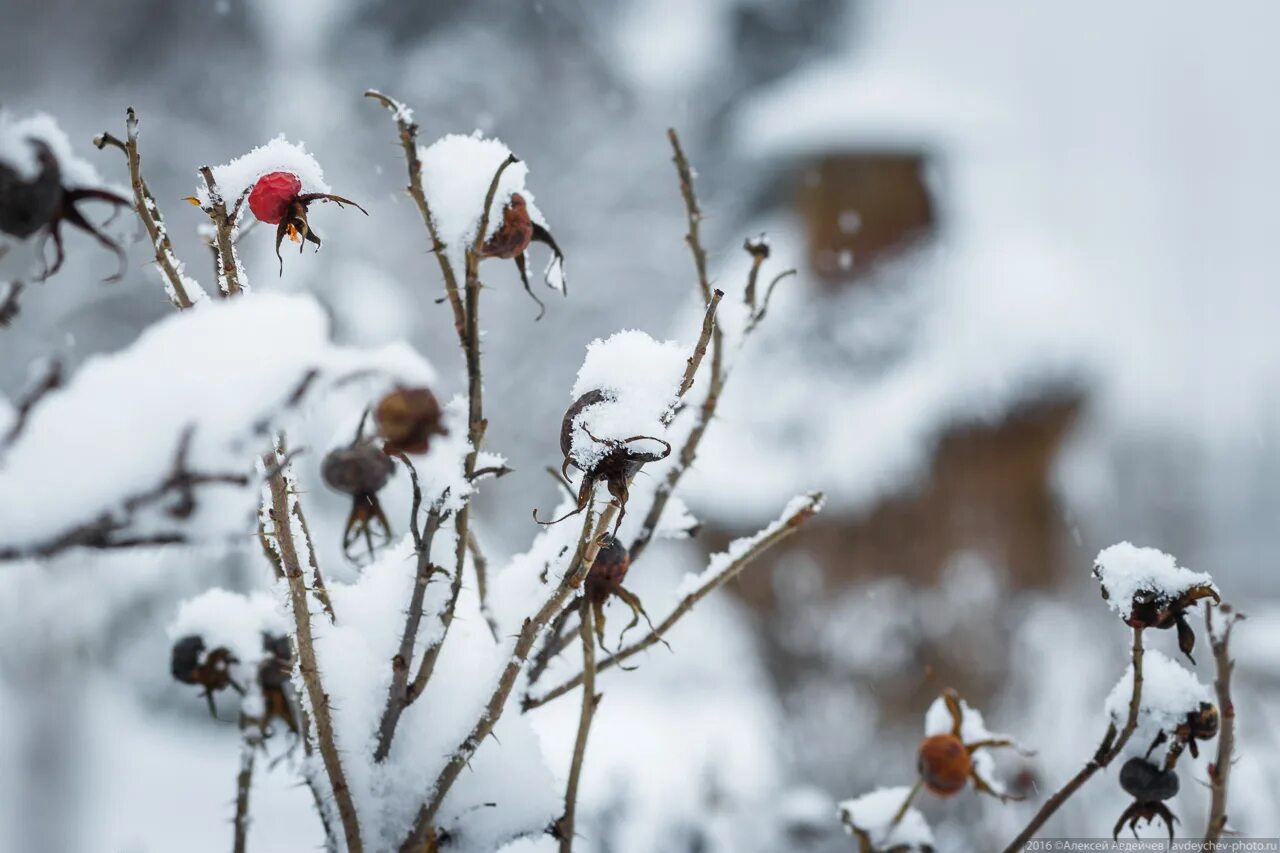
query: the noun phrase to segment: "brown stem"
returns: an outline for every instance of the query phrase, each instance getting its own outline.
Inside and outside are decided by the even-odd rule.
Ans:
[[[271,505],[269,513],[274,525],[275,543],[286,577],[295,629],[293,636],[299,672],[307,692],[316,728],[317,746],[334,795],[348,851],[358,853],[363,850],[357,813],[341,762],[333,726],[328,695],[324,692],[314,644],[305,575],[297,551],[290,523],[290,494],[292,487],[287,472],[281,468],[281,450],[277,449],[264,455],[264,468],[276,471],[269,479]]]
[[[673,150],[673,159],[679,176],[681,193],[686,207],[688,227],[686,241],[693,256],[699,284],[704,303],[710,302],[712,297],[708,275],[706,253],[700,241],[700,225],[702,217],[694,189],[692,171],[683,151],[677,132],[672,128],[667,131]]]
[[[169,285],[171,302],[179,309],[190,308],[194,303],[186,288],[187,282],[183,276],[181,263],[177,260],[158,205],[141,173],[140,156],[138,145],[139,123],[135,110],[130,106],[126,112],[126,141],[122,142],[105,132],[93,141],[100,150],[109,144],[122,150],[126,156],[134,199],[134,207],[147,232],[155,253],[155,262]]]
[[[237,790],[234,822],[234,853],[246,853],[247,844],[251,787],[257,750],[261,744],[261,730],[256,727],[256,722],[250,720],[242,715],[240,725],[242,734],[240,766],[237,776]]]
[[[707,305],[700,334],[693,353],[687,360],[687,366],[677,395],[682,398],[692,387],[699,367],[707,351],[708,345],[716,326],[715,321],[716,313],[720,302],[724,295],[723,290],[715,289],[711,300]]]
[[[497,684],[469,733],[454,750],[433,784],[430,799],[419,809],[409,834],[399,847],[400,853],[416,853],[422,849],[434,832],[434,820],[447,794],[480,745],[492,732],[505,709],[507,701],[518,677],[535,643],[547,625],[563,608],[590,569],[590,564],[577,558],[585,552],[586,541],[594,529],[592,512],[588,511],[574,558],[560,583],[534,615],[525,619],[506,664],[498,677]]]
[[[374,755],[375,762],[382,762],[388,755],[399,720],[404,710],[411,703],[411,694],[408,688],[408,675],[412,661],[422,616],[425,595],[431,576],[439,569],[431,564],[430,553],[433,540],[441,520],[440,510],[433,507],[429,512],[423,530],[417,540],[417,564],[414,584],[399,648],[392,661],[392,678],[378,732],[378,740]]]
[[[597,664],[597,673],[609,669],[660,642],[669,630],[702,599],[734,578],[756,558],[773,546],[793,533],[806,521],[820,510],[823,498],[819,492],[809,496],[806,502],[773,525],[768,533],[757,537],[748,549],[682,599],[673,611],[645,637],[610,655]],[[528,697],[523,701],[523,710],[527,711],[542,706],[583,684],[584,675],[580,673],[536,698]]]
[[[1216,673],[1214,685],[1219,707],[1220,720],[1216,758],[1209,766],[1211,797],[1210,813],[1204,839],[1206,846],[1217,843],[1226,829],[1227,819],[1227,802],[1230,772],[1234,759],[1235,725],[1236,712],[1231,694],[1231,678],[1235,666],[1229,651],[1230,634],[1235,622],[1244,617],[1233,613],[1229,605],[1222,605],[1221,610],[1227,616],[1225,625],[1221,634],[1216,633],[1212,618],[1213,605],[1206,601],[1205,612],[1206,627],[1215,659]]]
[[[218,189],[210,167],[204,165],[199,171],[205,181],[209,196],[209,206],[206,210],[215,227],[215,243],[217,254],[218,281],[224,296],[233,296],[242,292],[242,284],[239,279],[239,264],[232,235],[234,224],[227,210],[225,201]]]
[[[473,567],[476,578],[476,588],[482,615],[486,622],[495,641],[499,640],[498,626],[488,606],[487,591],[488,591],[487,572],[488,562],[480,547],[473,529],[468,530],[467,546],[472,558]]]
[[[312,575],[311,589],[327,615],[331,624],[336,623],[336,615],[319,565],[317,556],[307,522],[299,502],[294,502],[293,507],[293,515],[298,520],[307,552],[309,565]]]
[[[465,349],[466,343],[466,317],[456,273],[449,261],[445,245],[440,239],[421,182],[421,163],[418,153],[417,138],[419,127],[411,118],[411,113],[405,105],[375,90],[369,90],[364,93],[366,97],[376,100],[390,110],[397,124],[409,174],[409,184],[407,190],[416,203],[431,240],[433,253],[438,261],[445,284],[446,295],[453,311],[455,327],[460,343]]]
[[[1142,628],[1133,628],[1132,653],[1133,683],[1127,720],[1117,737],[1114,723],[1110,724],[1102,742],[1092,759],[1074,776],[1049,798],[1027,825],[1005,849],[1004,853],[1019,853],[1052,815],[1090,778],[1099,770],[1107,766],[1121,751],[1135,730],[1141,705],[1143,648]]]
[[[579,634],[583,652],[583,696],[579,724],[566,790],[563,816],[554,824],[554,835],[559,841],[559,853],[571,853],[575,834],[576,807],[580,780],[590,727],[597,707],[602,696],[595,692],[595,642],[591,604],[586,595],[579,598],[580,623]]]

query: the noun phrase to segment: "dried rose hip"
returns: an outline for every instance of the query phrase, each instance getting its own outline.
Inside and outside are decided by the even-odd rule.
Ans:
[[[449,434],[442,424],[442,411],[434,394],[428,388],[405,388],[401,387],[386,396],[377,404],[374,414],[379,434],[385,440],[385,451],[390,454],[402,453],[415,455],[428,453],[433,436]]]

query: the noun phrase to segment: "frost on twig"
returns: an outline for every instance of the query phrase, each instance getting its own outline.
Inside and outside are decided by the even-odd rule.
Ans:
[[[839,818],[858,843],[858,853],[933,853],[934,835],[920,811],[912,807],[902,810],[903,803],[909,801],[912,790],[905,786],[882,788],[839,803]]]
[[[338,347],[328,340],[326,317],[314,301],[306,297],[261,295],[252,300],[231,300],[200,311],[176,313],[156,324],[124,351],[89,359],[61,388],[45,394],[27,415],[26,428],[0,454],[0,558],[47,555],[75,546],[118,547],[142,541],[214,541],[238,537],[248,530],[257,500],[249,448],[298,417],[310,402],[324,395],[384,389],[400,382],[428,382],[434,377],[429,365],[403,344],[365,351]],[[75,489],[30,489],[30,483],[74,478]]]

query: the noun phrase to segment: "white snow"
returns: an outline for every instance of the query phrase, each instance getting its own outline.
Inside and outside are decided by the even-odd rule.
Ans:
[[[471,135],[451,134],[418,151],[422,166],[421,182],[439,238],[445,244],[447,255],[457,276],[463,276],[466,250],[474,243],[488,190],[499,167],[512,152],[501,140],[485,138],[478,129]],[[502,226],[502,211],[513,193],[519,193],[525,200],[532,221],[546,226],[545,219],[534,203],[534,197],[526,185],[528,166],[523,161],[510,164],[504,171],[493,200],[485,240],[489,238]]]
[[[897,825],[891,825],[893,819],[911,792],[907,786],[879,788],[856,798],[843,801],[838,805],[840,819],[849,827],[851,832],[855,829],[866,834],[875,849],[882,850],[903,848],[907,851],[920,851],[934,844],[933,834],[920,811],[914,807],[908,808]]]
[[[290,143],[283,134],[229,162],[212,168],[216,184],[229,209],[240,195],[251,188],[261,176],[272,172],[281,171],[293,173],[301,181],[303,193],[328,193],[332,191],[325,181],[320,165],[301,143]],[[205,206],[209,203],[208,188],[198,175],[195,197]]]
[[[1188,715],[1197,711],[1202,703],[1213,703],[1212,690],[1198,680],[1194,674],[1158,651],[1147,648],[1144,653],[1142,689],[1137,727],[1125,747],[1125,755],[1144,755],[1161,731],[1171,736],[1178,726],[1186,721]],[[1131,664],[1106,699],[1106,712],[1118,731],[1127,721],[1133,686],[1133,668]]]
[[[815,503],[815,495],[811,494],[793,497],[775,520],[754,534],[733,540],[724,551],[713,554],[702,572],[686,575],[677,589],[680,596],[691,594],[713,580],[721,573],[762,541],[782,529],[792,517],[808,504]],[[818,498],[813,511],[822,511],[824,501]]]
[[[39,165],[29,140],[44,142],[57,161],[62,178],[62,185],[74,188],[97,188],[108,189],[129,196],[121,187],[104,183],[95,167],[75,154],[69,139],[53,117],[42,112],[22,119],[14,119],[4,111],[0,111],[0,160],[14,168],[22,178],[29,180],[38,175]]]
[[[1135,595],[1141,592],[1154,594],[1161,599],[1176,600],[1184,593],[1196,586],[1205,586],[1216,590],[1212,577],[1206,573],[1192,571],[1177,565],[1175,558],[1155,548],[1135,546],[1126,541],[1109,547],[1100,552],[1095,561],[1094,574],[1106,592],[1108,606],[1123,618],[1129,618]]]
[[[267,448],[271,430],[296,422],[307,402],[327,394],[352,394],[349,409],[357,412],[395,384],[425,384],[434,378],[430,366],[404,343],[367,350],[341,348],[329,342],[325,314],[312,299],[302,296],[258,295],[250,299],[227,300],[168,317],[153,325],[123,352],[89,358],[60,390],[50,393],[33,412],[23,433],[0,457],[0,545],[21,548],[45,541],[107,514],[122,520],[124,500],[154,489],[172,473],[181,437],[191,426],[188,468],[201,473],[252,475],[256,457]],[[257,487],[218,486],[199,487],[196,516],[181,526],[192,539],[249,532],[258,496]],[[156,532],[138,517],[128,533]],[[290,402],[314,370],[300,400]],[[161,517],[155,520],[169,529],[178,521]]]
[[[602,390],[611,398],[584,409],[576,419],[571,452],[581,468],[589,469],[608,449],[590,438],[581,427],[585,426],[596,438],[620,440],[640,435],[661,438],[667,437],[663,421],[673,406],[691,349],[673,341],[659,342],[642,331],[627,330],[591,342],[571,393],[573,401],[591,390]],[[632,443],[635,450],[661,451],[661,444],[649,441]]]
[[[206,653],[218,648],[226,648],[239,659],[241,666],[250,666],[266,656],[263,646],[263,635],[279,636],[288,632],[290,627],[283,614],[278,610],[275,596],[268,591],[260,590],[249,594],[237,593],[216,587],[182,603],[168,630],[168,637],[174,641],[190,635],[198,635],[203,639]]]

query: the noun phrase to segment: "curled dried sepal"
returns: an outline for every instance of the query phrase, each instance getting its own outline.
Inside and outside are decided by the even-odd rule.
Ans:
[[[491,257],[514,260],[526,291],[539,307],[538,320],[545,314],[545,306],[531,290],[527,270],[527,250],[532,242],[539,242],[549,247],[553,254],[553,265],[558,264],[563,267],[564,256],[550,231],[531,217],[527,203],[521,193],[513,192],[502,212],[502,223],[483,245],[480,257]],[[556,289],[547,278],[546,283],[552,289]],[[553,267],[548,266],[548,275]]]
[[[625,515],[630,481],[644,464],[666,458],[672,451],[671,443],[654,436],[637,435],[622,439],[602,439],[592,434],[582,421],[582,414],[592,406],[613,399],[603,391],[591,390],[579,397],[566,412],[561,427],[561,448],[565,455],[561,470],[565,473],[570,465],[584,472],[578,494],[575,508],[559,518],[545,522],[538,519],[536,508],[533,517],[541,524],[555,524],[583,511],[590,503],[596,483],[603,481],[619,510],[612,533],[616,534]],[[605,448],[589,463],[573,452],[573,431],[580,428],[591,441]],[[662,445],[662,449],[655,451],[640,450],[630,446],[639,441],[652,441]]]

